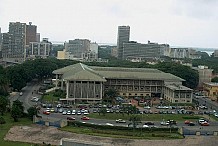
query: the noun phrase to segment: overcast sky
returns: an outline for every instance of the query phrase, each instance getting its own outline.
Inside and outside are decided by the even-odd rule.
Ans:
[[[8,28],[9,22],[31,22],[36,25],[38,30],[41,34],[41,38],[46,37],[51,41],[65,42],[70,39],[83,38],[89,39],[94,42],[101,43],[109,43],[116,44],[117,40],[117,30],[119,25],[130,25],[130,39],[142,43],[147,43],[148,40],[159,43],[167,43],[172,46],[176,46],[214,48],[218,48],[218,0],[0,0],[0,27],[2,28],[2,32],[7,32]]]

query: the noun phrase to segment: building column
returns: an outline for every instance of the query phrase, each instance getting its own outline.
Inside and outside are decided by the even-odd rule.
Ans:
[[[93,98],[97,97],[96,96],[95,89],[95,80],[94,83],[94,97]]]
[[[55,86],[57,89],[58,85],[58,74],[56,74]]]
[[[63,78],[61,81],[61,90],[63,90]]]
[[[82,86],[83,88],[82,84],[82,80],[80,86],[81,90],[81,94],[80,98],[82,98]]]
[[[100,96],[101,100],[103,98],[102,95],[103,90],[102,87],[102,82],[100,82],[101,89]]]
[[[66,98],[69,98],[69,81],[66,81]]]
[[[76,81],[74,81],[74,87],[73,92],[74,96],[73,94],[74,98],[74,103],[75,105],[75,100],[76,96],[75,98],[76,93],[75,95],[76,87]]]

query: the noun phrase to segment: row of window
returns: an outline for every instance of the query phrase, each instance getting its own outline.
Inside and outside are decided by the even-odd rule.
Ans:
[[[126,83],[130,84],[134,84],[149,85],[161,85],[162,82],[160,81],[146,81],[132,80],[108,80],[109,83],[114,84],[128,84]]]

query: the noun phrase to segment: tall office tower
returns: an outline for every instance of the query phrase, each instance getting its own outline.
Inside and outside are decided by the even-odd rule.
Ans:
[[[25,53],[26,35],[26,25],[25,23],[15,22],[10,22],[9,25],[9,32],[3,34],[3,41],[2,52],[3,58],[10,58],[10,62],[11,61],[21,62],[25,60]]]
[[[130,34],[130,26],[118,26],[118,30],[117,43],[118,53],[118,57],[119,59],[123,59],[123,43],[129,42]]]
[[[29,25],[26,25],[26,45],[29,45],[30,42],[36,42],[37,40],[37,26],[33,25],[32,26],[32,22],[29,22]]]

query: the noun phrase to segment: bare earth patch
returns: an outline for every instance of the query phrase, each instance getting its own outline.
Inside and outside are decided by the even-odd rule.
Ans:
[[[93,136],[86,135],[80,134],[76,134],[59,130],[57,128],[38,125],[34,125],[30,126],[15,126],[11,128],[3,140],[16,141],[32,143],[37,143],[41,144],[44,142],[49,143],[53,145],[59,145],[60,143],[61,138],[67,138],[90,142],[98,142],[107,143],[108,146],[217,146],[218,140],[218,136],[194,136],[186,137],[185,139],[165,140],[144,140],[126,139],[112,138]]]

